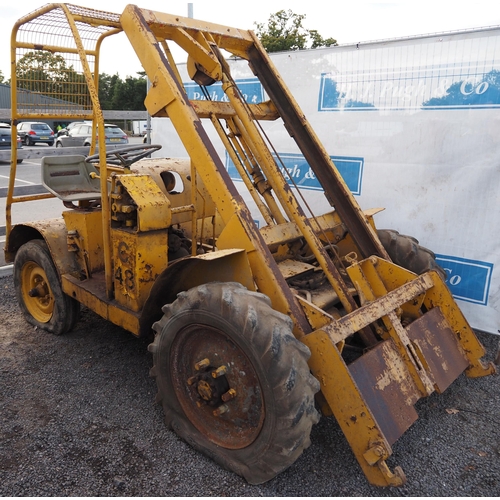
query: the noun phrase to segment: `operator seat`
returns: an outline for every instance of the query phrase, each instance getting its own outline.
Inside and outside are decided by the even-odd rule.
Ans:
[[[64,202],[65,206],[76,208],[73,202],[84,201],[100,201],[101,196],[100,189],[100,181],[98,177],[99,173],[91,163],[85,162],[85,156],[81,155],[63,155],[61,156],[48,156],[42,157],[41,164],[41,181],[44,187]],[[95,179],[90,175],[94,173],[96,174]]]

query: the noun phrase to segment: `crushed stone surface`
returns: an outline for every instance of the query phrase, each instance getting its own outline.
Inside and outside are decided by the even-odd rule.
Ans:
[[[416,404],[420,419],[393,445],[393,455],[387,460],[390,467],[402,466],[408,482],[401,488],[377,488],[368,484],[334,417],[323,417],[313,429],[311,437],[312,444],[290,468],[263,485],[253,486],[194,450],[165,426],[161,408],[154,404],[156,389],[154,380],[148,376],[152,361],[147,349],[148,340],[139,340],[84,308],[77,327],[66,335],[56,336],[35,329],[24,320],[16,302],[12,277],[0,278],[0,496],[10,496],[358,496],[498,496],[500,489],[500,388],[498,375],[471,380],[462,374],[442,395],[434,394]],[[488,353],[486,360],[495,359],[500,336],[477,333]]]

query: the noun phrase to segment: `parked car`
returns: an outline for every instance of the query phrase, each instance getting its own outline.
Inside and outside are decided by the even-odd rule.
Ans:
[[[8,124],[0,123],[0,150],[11,150],[11,126]],[[22,148],[22,143],[21,138],[17,135],[17,149]],[[18,158],[17,163],[21,163],[23,160]]]
[[[54,132],[46,123],[40,122],[21,122],[18,127],[18,134],[21,138],[22,142],[28,147],[37,143],[45,143],[52,147],[54,143]]]
[[[91,144],[92,132],[92,125],[87,123],[82,123],[75,126],[68,131],[67,135],[62,135],[56,138],[56,147],[67,147],[88,146]],[[104,128],[106,144],[128,144],[128,136],[122,129],[115,125],[111,124],[105,124]]]
[[[79,122],[72,122],[70,123],[65,127],[57,131],[57,137],[59,137],[63,135],[68,135],[69,131],[76,126],[81,125],[86,123],[81,121]]]

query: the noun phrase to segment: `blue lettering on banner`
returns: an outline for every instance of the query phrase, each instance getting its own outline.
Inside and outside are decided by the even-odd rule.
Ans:
[[[244,79],[235,80],[238,87],[244,97],[246,102],[250,104],[257,104],[264,101],[264,90],[258,78],[248,78]],[[222,88],[221,82],[217,82],[212,85],[205,88],[208,93],[208,99],[217,102],[228,102],[228,99]],[[207,98],[199,85],[193,82],[188,82],[183,84],[189,99],[192,100],[207,100]]]
[[[454,297],[461,300],[481,305],[487,305],[490,285],[493,268],[493,264],[485,262],[456,257],[440,255],[436,255],[436,262],[447,271],[447,278],[446,282]]]
[[[277,161],[281,171],[288,183],[307,190],[324,191],[317,178],[302,154],[284,153],[277,153],[281,161]],[[331,156],[331,158],[351,192],[355,195],[361,195],[361,193],[364,159],[356,157]],[[242,180],[232,160],[226,153],[226,167],[232,180]]]
[[[362,71],[349,71],[334,74],[330,73],[321,73],[318,107],[318,111],[412,110],[471,109],[500,108],[500,70],[493,69],[487,72],[482,71],[479,67],[471,68],[468,64],[461,67],[443,64],[435,66],[423,66],[414,71],[406,71],[402,68],[387,69],[365,75]]]

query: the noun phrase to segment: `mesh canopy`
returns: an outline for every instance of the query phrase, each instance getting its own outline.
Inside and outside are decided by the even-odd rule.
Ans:
[[[17,112],[19,116],[44,115],[76,117],[88,117],[92,110],[91,90],[86,80],[82,58],[87,62],[90,73],[89,77],[93,78],[96,70],[98,44],[101,37],[120,31],[119,15],[68,4],[50,4],[26,16],[18,21],[15,43],[15,50],[17,101]],[[76,37],[70,28],[73,21],[77,31]],[[76,38],[82,43],[83,51],[79,52]]]

